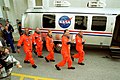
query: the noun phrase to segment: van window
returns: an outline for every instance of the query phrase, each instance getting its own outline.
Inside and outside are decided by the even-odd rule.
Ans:
[[[43,28],[55,28],[55,15],[48,14],[44,14],[43,17]]]
[[[107,17],[103,16],[93,16],[92,19],[92,25],[91,30],[96,31],[105,31],[106,29],[106,27]]]
[[[85,30],[87,29],[87,23],[88,17],[86,16],[75,16],[75,22],[74,29],[78,29]]]

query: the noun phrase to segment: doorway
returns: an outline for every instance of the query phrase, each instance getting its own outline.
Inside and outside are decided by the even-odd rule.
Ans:
[[[120,47],[120,16],[119,14],[116,18],[115,28],[114,31],[112,41],[111,46],[113,46]]]

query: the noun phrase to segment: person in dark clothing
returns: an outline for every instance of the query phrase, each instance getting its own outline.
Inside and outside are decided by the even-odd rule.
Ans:
[[[14,30],[12,26],[9,22],[10,21],[6,21],[6,26],[8,26],[8,31],[14,32]]]
[[[23,33],[22,30],[22,26],[20,21],[18,24],[18,29],[20,37]]]
[[[14,32],[14,28],[12,26],[9,22],[10,21],[6,20],[6,26],[8,26],[8,31],[12,32],[11,33],[12,40],[14,43],[14,39],[12,33]],[[8,45],[11,43],[7,42],[5,43]]]
[[[16,53],[14,45],[12,39],[12,35],[11,37],[12,32],[8,30],[8,26],[5,26],[4,33],[6,42],[10,42],[9,43],[12,50],[12,53]]]

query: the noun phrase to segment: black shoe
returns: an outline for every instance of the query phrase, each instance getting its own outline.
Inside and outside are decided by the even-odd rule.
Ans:
[[[74,61],[74,58],[71,56],[72,61]]]
[[[55,60],[50,60],[51,62],[55,62]]]
[[[16,53],[16,51],[12,51],[12,53]]]
[[[80,65],[86,65],[83,63],[77,63]]]
[[[10,47],[10,44],[7,44],[7,47]]]
[[[37,56],[37,52],[35,51],[34,52]]]
[[[45,57],[46,62],[49,62],[49,60]]]
[[[37,56],[40,58],[45,58],[42,56]]]
[[[57,70],[61,70],[56,64],[55,66]]]
[[[37,67],[35,64],[31,66],[34,68],[38,68]]]
[[[24,59],[24,63],[31,63],[29,61],[25,61]]]
[[[75,67],[68,67],[68,69],[75,69]]]

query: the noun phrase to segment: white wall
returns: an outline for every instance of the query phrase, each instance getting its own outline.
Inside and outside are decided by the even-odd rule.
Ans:
[[[2,0],[0,0],[0,6],[3,6],[4,5],[4,1]]]
[[[5,19],[7,16],[5,11],[3,11],[3,7],[5,4],[4,5],[4,0],[0,0],[0,6],[1,10],[0,11],[0,15],[3,16],[1,17]]]
[[[28,7],[27,2],[27,0],[13,0],[14,8],[15,13],[16,17],[16,18],[21,20],[22,14],[26,11]]]
[[[7,16],[5,16],[5,19],[8,18],[10,21],[14,21],[12,23],[14,23],[16,21],[16,19],[20,19],[20,21],[23,13],[27,10],[28,6],[27,4],[28,3],[27,0],[4,0],[4,2],[3,2],[4,4],[1,3],[2,2],[2,0],[0,0],[0,2],[1,4],[0,4],[1,6],[6,6],[6,7],[9,7],[9,11],[6,11],[7,14]],[[3,12],[5,12],[4,10]],[[4,14],[5,15],[5,14]]]
[[[5,2],[5,5],[9,5],[8,3],[9,1],[12,2],[10,3],[14,5],[13,6],[12,8],[11,6],[13,5],[11,5],[10,7],[11,7],[10,9],[10,11],[8,11],[7,10],[8,16],[10,12],[12,15],[13,17],[13,14],[16,19],[20,19],[21,21],[22,14],[27,10],[25,9],[33,7],[35,3],[32,2],[35,0],[4,0],[0,0],[0,6],[4,6],[4,4]],[[68,1],[72,4],[71,5],[70,7],[86,7],[88,1],[92,1],[90,0],[65,0]],[[101,0],[106,2],[106,8],[120,8],[120,4],[119,6],[120,2],[120,0]],[[51,7],[55,6],[53,4],[54,0],[49,0],[49,4],[50,8]],[[3,16],[6,17],[6,15],[7,14],[3,13]],[[43,2],[48,1],[48,0],[43,0]],[[11,12],[12,9],[13,13],[11,13]],[[44,4],[44,5],[48,5],[48,4]],[[3,10],[2,12],[4,12]],[[9,18],[11,17],[7,17]]]
[[[0,5],[0,18],[3,18],[2,7]]]
[[[106,0],[106,5],[107,3],[106,7],[109,8],[109,7],[116,8],[120,8],[120,0]]]

